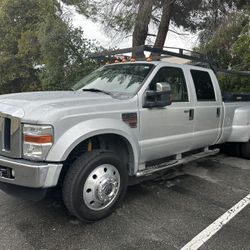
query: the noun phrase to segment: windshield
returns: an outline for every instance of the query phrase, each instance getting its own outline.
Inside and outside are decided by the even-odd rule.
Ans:
[[[155,65],[149,64],[118,64],[116,65],[109,65],[98,69],[82,79],[71,89],[76,90],[83,90],[94,89],[108,92],[114,94],[118,93],[119,94],[127,94],[131,95],[135,94],[150,72]]]

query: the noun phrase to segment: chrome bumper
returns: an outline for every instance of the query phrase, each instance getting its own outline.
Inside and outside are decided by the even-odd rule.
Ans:
[[[41,163],[23,160],[19,160],[11,159],[1,156],[0,157],[0,182],[12,184],[26,187],[37,188],[46,188],[56,186],[57,184],[62,167],[62,164]],[[6,169],[11,171],[14,170],[14,175],[10,178],[6,177],[3,173]]]

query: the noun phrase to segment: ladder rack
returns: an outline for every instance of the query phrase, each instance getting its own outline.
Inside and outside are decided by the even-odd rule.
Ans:
[[[97,53],[90,55],[90,58],[97,60],[101,62],[107,62],[111,61],[115,59],[120,59],[120,61],[123,56],[127,59],[135,58],[137,62],[138,61],[146,61],[145,52],[150,52],[151,54],[150,58],[155,61],[158,61],[165,58],[173,57],[185,59],[190,61],[189,64],[190,64],[206,68],[211,68],[215,73],[219,73],[219,72],[227,74],[231,74],[250,77],[250,72],[246,71],[234,71],[222,69],[219,68],[217,63],[207,56],[198,52],[187,50],[182,48],[170,47],[165,47],[162,49],[154,48],[153,46],[145,45],[138,46],[127,48],[100,52],[102,53]],[[127,56],[123,54],[127,54],[129,53],[132,55]],[[177,52],[170,51],[172,50],[177,50]]]

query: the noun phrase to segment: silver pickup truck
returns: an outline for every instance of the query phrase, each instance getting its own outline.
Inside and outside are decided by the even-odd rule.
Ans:
[[[129,180],[151,175],[156,172],[165,170],[187,162],[217,153],[216,145],[232,142],[239,147],[241,156],[250,159],[250,102],[223,102],[221,91],[216,76],[212,70],[197,66],[174,64],[161,61],[139,62],[115,63],[101,67],[77,83],[71,91],[53,92],[41,92],[0,95],[0,188],[10,194],[40,200],[49,189],[56,186],[61,188],[64,202],[68,210],[82,221],[96,221],[111,214],[124,197]]]

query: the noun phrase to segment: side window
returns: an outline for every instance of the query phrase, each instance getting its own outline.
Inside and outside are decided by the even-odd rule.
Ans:
[[[152,90],[156,90],[156,83],[161,82],[166,82],[170,84],[171,86],[172,96],[172,100],[175,102],[187,102],[189,101],[188,96],[187,87],[185,79],[184,74],[181,68],[169,67],[164,67],[159,70],[156,75],[152,81],[150,85],[150,89]]]
[[[216,101],[214,88],[212,82],[211,78],[208,72],[196,70],[191,70],[191,74],[193,79],[196,91],[197,99],[199,101]]]

